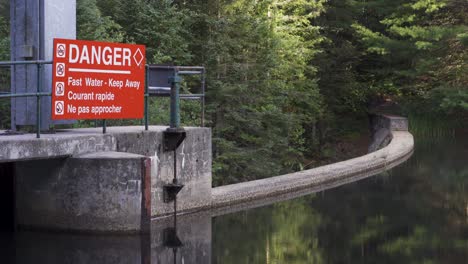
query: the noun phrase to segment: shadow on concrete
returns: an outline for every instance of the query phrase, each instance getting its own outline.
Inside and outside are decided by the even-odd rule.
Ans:
[[[0,176],[1,180],[0,189],[0,210],[1,214],[0,221],[0,232],[13,232],[14,228],[14,195],[15,197],[14,188],[14,168],[13,163],[0,163]]]

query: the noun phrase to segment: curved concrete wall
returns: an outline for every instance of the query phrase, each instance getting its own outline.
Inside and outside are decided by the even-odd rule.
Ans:
[[[255,202],[264,200],[266,204],[274,197],[282,197],[286,194],[295,192],[299,193],[306,194],[308,189],[321,189],[325,186],[329,188],[344,184],[359,179],[380,173],[396,166],[407,160],[411,155],[413,150],[414,144],[413,136],[407,131],[407,120],[401,117],[383,116],[378,116],[378,122],[374,122],[376,132],[382,129],[387,130],[391,139],[390,143],[381,149],[366,155],[352,159],[308,170],[298,172],[264,179],[229,185],[218,187],[212,189],[212,207],[216,208]]]

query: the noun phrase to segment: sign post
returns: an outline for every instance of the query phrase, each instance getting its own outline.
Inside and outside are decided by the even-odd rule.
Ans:
[[[143,119],[144,109],[145,77],[145,46],[139,45],[60,39],[54,39],[53,79],[52,84],[52,120],[71,119]]]

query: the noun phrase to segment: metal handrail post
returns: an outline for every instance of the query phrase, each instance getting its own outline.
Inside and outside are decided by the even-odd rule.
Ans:
[[[103,119],[103,123],[101,124],[103,124],[102,131],[103,129],[103,134],[106,134],[107,130],[107,128],[106,119]]]
[[[205,69],[203,66],[202,73],[202,91],[203,97],[201,99],[202,110],[201,117],[201,127],[204,127],[205,119],[205,96],[206,98],[205,90],[206,78],[205,80],[206,72],[205,74]]]
[[[149,65],[146,65],[145,84],[144,110],[144,119],[145,129],[147,132],[148,128],[148,113],[149,115],[148,108],[148,104],[149,96],[148,92],[149,80]]]
[[[173,77],[169,78],[169,83],[171,83],[170,105],[170,128],[176,128],[180,127],[180,99],[179,95],[181,78],[176,71]]]
[[[39,63],[37,63],[37,82],[36,107],[37,107],[36,112],[36,138],[40,138],[41,124],[41,98],[40,94],[41,88],[41,66],[43,66]]]

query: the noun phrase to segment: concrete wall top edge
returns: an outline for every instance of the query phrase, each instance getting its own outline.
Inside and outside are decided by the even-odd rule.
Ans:
[[[108,151],[104,152],[100,152],[90,153],[73,156],[74,158],[89,159],[128,159],[141,158],[145,158],[145,156],[137,154],[132,153],[120,152],[111,151]]]
[[[34,134],[0,136],[0,162],[11,162],[28,160],[45,159],[81,155],[89,153],[101,152],[118,151],[119,140],[123,139],[129,135],[134,135],[131,140],[146,140],[150,137],[159,135],[167,129],[167,126],[149,126],[149,130],[145,131],[143,126],[127,126],[125,127],[108,127],[106,135],[102,133],[102,128],[85,128],[60,130],[53,134],[42,134],[41,138],[37,139]],[[185,127],[186,131],[189,133],[196,131],[200,131],[203,133],[210,133],[212,129],[204,127]],[[146,139],[141,138],[137,135],[145,135]],[[134,152],[138,154],[147,154],[142,152]]]

